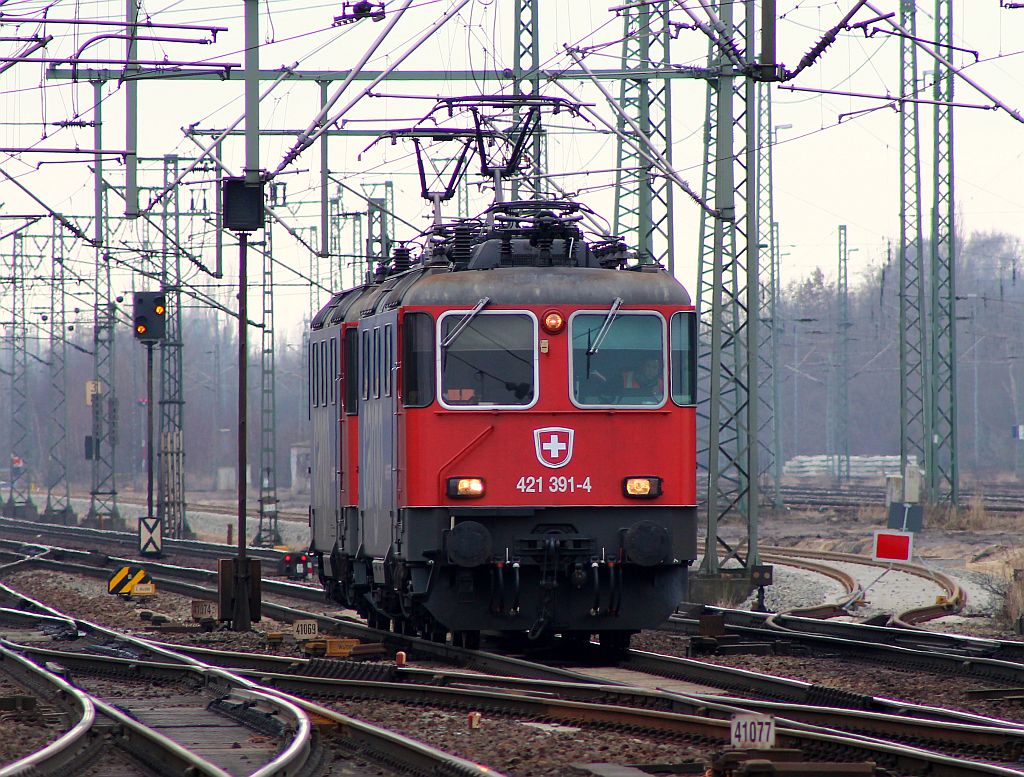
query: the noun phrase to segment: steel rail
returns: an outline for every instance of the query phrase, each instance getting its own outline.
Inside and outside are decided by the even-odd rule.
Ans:
[[[801,557],[837,561],[881,568],[889,568],[933,581],[945,590],[945,595],[933,605],[911,608],[894,616],[893,622],[908,629],[916,628],[917,624],[940,617],[961,612],[966,605],[966,594],[956,581],[944,573],[920,565],[877,561],[861,555],[831,551],[812,551],[793,548],[769,547],[762,548],[764,553],[786,558]]]
[[[846,734],[817,730],[811,731],[806,724],[793,724],[805,727],[792,734],[794,741],[803,741],[806,746],[808,737],[812,743],[825,742],[830,744],[821,746],[827,749],[840,745],[847,748],[869,748],[901,763],[912,762],[920,766],[922,758],[937,775],[943,773],[943,765],[955,760],[939,754],[914,748],[904,747],[858,735]],[[961,774],[970,773],[1003,774],[1013,773],[1000,767],[978,764],[968,764],[959,760]],[[146,640],[140,640],[112,632],[116,637],[131,642],[136,642],[158,653],[165,652],[173,656],[173,651],[167,651],[162,647],[149,644]],[[175,660],[182,660],[183,656],[175,655]],[[800,685],[792,681],[784,681],[791,685]],[[212,667],[211,671],[224,672]],[[782,734],[786,735],[788,731],[784,728]],[[631,655],[638,652],[631,650]],[[722,721],[721,726],[727,725]]]
[[[493,713],[525,715],[578,724],[596,724],[725,740],[728,719],[735,713],[752,709],[774,714],[791,743],[803,747],[820,745],[819,735],[849,737],[848,729],[853,729],[855,741],[845,741],[845,747],[878,747],[877,735],[919,741],[972,755],[1013,762],[1024,752],[1024,729],[1007,725],[989,726],[909,718],[895,714],[747,700],[701,694],[688,695],[617,685],[594,686],[582,684],[542,682],[503,677],[460,674],[458,683],[445,685],[329,678],[294,674],[246,671],[287,694],[370,699],[471,709]],[[931,760],[948,756],[914,748],[907,752],[899,745],[897,751],[881,751],[905,759]],[[168,666],[123,658],[103,658],[142,671],[159,670]],[[591,697],[592,702],[552,698],[553,694],[571,695],[576,693]],[[395,670],[402,674],[418,673],[421,679],[437,678],[433,670]],[[31,646],[32,653],[58,658],[64,652]],[[515,694],[486,685],[521,686]],[[96,657],[85,655],[74,658],[89,661]],[[835,727],[846,729],[841,735]]]
[[[38,750],[0,768],[0,777],[19,777],[23,775],[58,775],[80,757],[89,744],[85,740],[93,730],[96,723],[96,708],[89,696],[60,677],[35,664],[0,643],[0,655],[8,671],[16,664],[18,673],[28,673],[53,687],[57,695],[79,711],[78,721],[57,739]]]
[[[781,556],[773,556],[767,553],[762,553],[762,560],[773,563],[780,563],[813,572],[837,581],[842,585],[847,596],[839,602],[828,602],[816,605],[792,608],[783,612],[788,615],[817,619],[826,619],[849,614],[847,608],[851,597],[860,590],[856,581],[853,576],[841,570],[805,559],[786,558],[780,562]]]
[[[299,733],[309,739],[308,713],[329,720],[342,735],[411,768],[418,769],[425,774],[458,777],[486,774],[496,777],[503,777],[500,773],[403,736],[312,704],[304,700],[265,688],[248,679],[177,652],[170,646],[131,636],[85,621],[70,619],[80,628],[137,646],[146,651],[166,657],[173,662],[191,666],[208,676],[221,678],[230,685],[265,695],[279,706],[302,711],[308,722]],[[296,764],[283,762],[288,759],[295,761],[300,750],[309,750],[304,748],[290,748],[278,757],[279,770],[261,776],[268,777],[273,774],[283,777],[297,773]],[[0,592],[6,592],[32,606],[55,612],[50,608],[0,583]],[[528,663],[509,659],[510,663],[524,665]],[[458,654],[472,652],[453,648]],[[60,614],[61,619],[69,620],[68,616]]]

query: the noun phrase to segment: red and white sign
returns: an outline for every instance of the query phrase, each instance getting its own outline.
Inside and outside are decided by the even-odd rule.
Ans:
[[[550,468],[561,468],[568,464],[573,455],[574,429],[560,427],[547,427],[534,430],[534,436],[536,455],[541,464]]]
[[[910,562],[913,555],[913,533],[893,530],[879,530],[874,532],[874,538],[872,558],[876,561],[891,562]]]

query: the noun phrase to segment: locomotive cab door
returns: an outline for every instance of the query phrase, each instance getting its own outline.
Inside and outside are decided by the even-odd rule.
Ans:
[[[359,515],[362,550],[367,557],[382,561],[392,548],[394,523],[397,512],[396,476],[397,448],[397,387],[395,383],[397,312],[392,311],[367,318],[360,322],[359,331],[361,355],[360,368],[361,411],[359,415]],[[376,582],[383,583],[384,567],[376,562],[373,566]]]
[[[310,546],[311,551],[330,554],[339,538],[337,517],[340,511],[339,488],[339,469],[335,453],[339,450],[339,420],[341,408],[338,385],[340,363],[339,328],[333,327],[311,333],[309,344],[309,412],[312,429],[311,450],[311,508],[312,512]]]

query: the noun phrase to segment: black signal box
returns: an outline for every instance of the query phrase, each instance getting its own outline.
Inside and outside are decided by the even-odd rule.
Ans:
[[[244,177],[224,178],[222,182],[222,195],[223,225],[226,229],[237,232],[253,232],[263,228],[264,214],[264,183],[261,181],[255,184],[247,183]]]
[[[166,307],[165,296],[163,292],[139,292],[133,294],[133,333],[135,338],[144,343],[151,343],[164,340],[166,336]]]

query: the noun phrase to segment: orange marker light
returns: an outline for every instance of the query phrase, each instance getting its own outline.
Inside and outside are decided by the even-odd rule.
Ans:
[[[562,314],[557,311],[548,311],[543,315],[542,324],[544,330],[550,334],[557,334],[564,328],[565,320]]]
[[[165,306],[158,304],[154,308],[156,315],[164,315],[166,311]]]

